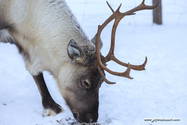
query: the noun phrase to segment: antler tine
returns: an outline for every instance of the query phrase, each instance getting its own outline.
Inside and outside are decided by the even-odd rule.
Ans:
[[[145,66],[147,63],[147,57],[145,57],[145,60],[143,64],[141,65],[132,65],[130,64],[131,69],[139,71],[144,70],[145,70]],[[112,60],[119,64],[123,66],[128,67],[128,64],[120,61],[121,60],[118,60],[114,55],[110,57],[111,59]]]
[[[113,13],[114,13],[114,10],[113,9],[108,2],[107,0],[106,2],[107,4]]]
[[[102,68],[111,74],[118,76],[126,77],[130,79],[134,79],[133,78],[129,76],[131,68],[130,69],[130,65],[128,62],[128,67],[126,71],[122,73],[114,72],[110,70],[107,68],[104,67]],[[101,70],[99,64],[98,67],[97,67],[99,71],[99,72],[101,75],[104,81],[109,84],[115,84],[115,82],[111,82],[107,80],[105,76]],[[102,66],[101,65],[101,67],[102,67]]]
[[[141,65],[132,65],[125,63],[122,62],[117,59],[114,55],[115,37],[116,30],[119,23],[122,18],[128,15],[134,15],[136,11],[147,9],[152,9],[156,8],[159,4],[159,3],[153,6],[149,6],[145,5],[145,0],[143,0],[141,4],[133,9],[130,10],[124,13],[121,13],[120,10],[122,4],[120,5],[116,11],[115,12],[107,1],[107,3],[109,7],[112,11],[113,13],[103,24],[98,26],[98,28],[96,40],[96,52],[99,65],[97,65],[97,67],[104,81],[109,84],[116,84],[113,82],[111,82],[106,79],[100,68],[100,66],[105,70],[111,74],[118,76],[126,77],[131,79],[133,78],[129,76],[131,68],[135,70],[145,70],[145,66],[147,62],[147,58],[146,56],[145,62]],[[113,20],[114,18],[115,20],[112,30],[111,43],[110,51],[109,52],[105,58],[106,63],[107,62],[111,60],[112,60],[121,65],[127,67],[127,70],[125,72],[121,73],[112,71],[109,69],[102,63],[100,55],[99,45],[99,41],[100,35],[105,26]]]
[[[158,7],[159,3],[159,1],[156,5],[152,6],[145,5],[145,0],[143,0],[141,4],[138,6],[124,13],[121,13],[125,15],[123,16],[130,14],[131,14],[137,11],[148,9],[154,9]]]

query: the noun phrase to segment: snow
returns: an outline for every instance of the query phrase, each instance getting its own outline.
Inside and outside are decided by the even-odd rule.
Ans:
[[[187,113],[187,57],[186,59],[187,51],[187,40],[186,36],[187,30],[187,10],[185,4],[187,0],[180,0],[180,4],[177,0],[164,0],[163,5],[163,18],[164,24],[160,26],[152,24],[152,11],[139,12],[134,16],[125,17],[120,24],[117,32],[115,52],[116,57],[123,61],[133,64],[140,64],[144,62],[145,56],[147,56],[148,60],[145,71],[135,71],[131,70],[131,76],[135,79],[131,80],[125,78],[121,78],[113,76],[107,73],[107,77],[110,81],[114,81],[118,84],[110,85],[103,83],[99,95],[99,116],[98,123],[103,125],[167,125],[185,125],[187,121],[186,119]],[[8,44],[0,43],[0,125],[60,125],[73,123],[74,119],[68,107],[60,94],[53,78],[49,73],[45,72],[44,75],[48,87],[51,94],[55,101],[63,107],[66,111],[56,116],[46,117],[42,117],[42,108],[40,95],[32,77],[24,67],[24,63],[15,46]],[[111,14],[111,10],[107,7],[104,0],[79,0],[79,2],[72,0],[68,0],[69,5],[85,31],[90,38],[94,36],[97,29],[97,24],[102,24],[105,19]],[[141,0],[123,1],[125,0],[109,0],[109,3],[116,9],[120,3],[123,3],[121,11],[124,11],[133,7],[141,3]],[[102,38],[104,45],[102,50],[103,56],[107,54],[109,48],[111,25],[103,31]],[[154,122],[148,121],[144,121],[145,118],[179,118],[181,121],[160,121]],[[124,71],[124,68],[110,61],[108,67],[116,71]],[[146,0],[147,5],[151,3],[150,0]]]

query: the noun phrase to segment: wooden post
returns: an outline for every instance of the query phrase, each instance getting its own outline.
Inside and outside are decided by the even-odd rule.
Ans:
[[[153,10],[153,23],[155,23],[159,25],[163,24],[162,23],[162,7],[161,0],[153,0],[153,5],[157,4],[158,1],[160,4],[157,8]]]

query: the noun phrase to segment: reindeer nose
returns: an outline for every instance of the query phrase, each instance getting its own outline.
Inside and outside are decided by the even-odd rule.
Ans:
[[[88,113],[87,115],[86,113],[86,118],[89,123],[91,123],[96,122],[94,120],[94,116],[92,114]]]

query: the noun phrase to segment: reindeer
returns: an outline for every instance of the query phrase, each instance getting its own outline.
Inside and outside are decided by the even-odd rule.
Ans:
[[[46,86],[43,76],[43,71],[47,71],[52,74],[58,85],[60,92],[70,109],[75,119],[76,119],[80,122],[96,122],[98,118],[98,106],[99,108],[98,95],[99,89],[103,81],[109,84],[115,84],[115,82],[111,82],[105,78],[104,70],[114,75],[125,77],[132,79],[129,75],[131,69],[138,70],[145,70],[145,66],[147,62],[147,56],[143,65],[133,65],[121,62],[114,56],[115,34],[117,26],[122,18],[128,15],[134,15],[134,12],[146,9],[154,9],[159,5],[149,6],[144,4],[145,0],[138,6],[124,13],[120,13],[120,6],[115,12],[107,1],[107,3],[113,13],[102,25],[99,25],[98,30],[95,36],[92,40],[89,40],[64,0],[38,0],[40,1],[32,0],[0,0],[0,41],[6,43],[15,44],[23,58],[26,68],[33,77],[41,95],[43,108],[43,116],[53,116],[64,111],[62,107],[53,100]],[[108,54],[105,58],[100,52],[103,44],[100,38],[100,34],[107,24],[113,20],[115,20],[112,30],[111,43],[111,47]],[[123,66],[127,67],[126,71],[122,73],[112,71],[106,67],[106,63],[111,60],[112,60]]]

